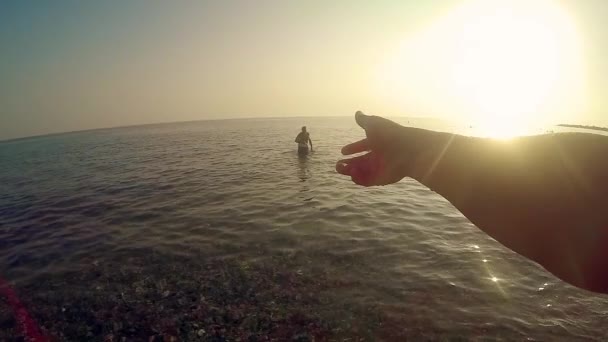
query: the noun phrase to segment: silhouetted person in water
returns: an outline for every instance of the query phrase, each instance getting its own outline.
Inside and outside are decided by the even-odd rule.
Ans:
[[[301,132],[296,136],[295,141],[298,145],[298,154],[301,155],[307,155],[309,150],[308,148],[308,144],[310,144],[310,148],[311,152],[313,150],[313,146],[312,141],[310,138],[310,134],[306,131],[306,126],[303,126]]]
[[[558,277],[571,284],[592,291],[608,293],[608,136],[580,133],[567,133],[522,137],[507,142],[484,138],[468,137],[401,126],[387,119],[356,112],[356,122],[365,130],[367,138],[343,147],[342,153],[348,155],[363,152],[367,154],[339,161],[336,166],[337,172],[350,176],[355,183],[363,186],[386,185],[397,182],[405,177],[411,177],[446,198],[476,226],[510,249],[538,263]]]

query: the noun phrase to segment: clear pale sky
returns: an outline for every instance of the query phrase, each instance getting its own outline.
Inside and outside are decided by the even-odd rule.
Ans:
[[[532,0],[521,2],[510,10],[511,1],[484,2],[443,0],[439,1],[398,0],[390,1],[229,1],[16,1],[0,2],[0,139],[93,128],[162,122],[239,117],[351,115],[358,109],[382,115],[431,116],[468,120],[484,117],[523,120],[537,111],[547,120],[607,125],[608,87],[608,2],[603,0],[568,1]],[[519,64],[502,67],[514,60]]]

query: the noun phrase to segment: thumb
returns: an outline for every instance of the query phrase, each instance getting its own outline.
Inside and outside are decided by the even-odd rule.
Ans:
[[[364,114],[362,111],[357,111],[355,114],[355,119],[358,125],[365,130],[368,135],[370,134],[375,135],[385,133],[390,133],[394,130],[399,128],[403,128],[402,126],[392,121],[379,116],[369,115]]]
[[[365,129],[367,128],[370,116],[365,115],[362,111],[357,111],[355,114],[355,119],[357,123],[361,128]]]

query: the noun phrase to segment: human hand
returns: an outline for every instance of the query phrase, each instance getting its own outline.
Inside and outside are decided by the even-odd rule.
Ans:
[[[347,159],[340,160],[336,165],[337,172],[344,175],[350,176],[354,183],[365,186],[384,185],[395,183],[407,176],[411,176],[413,164],[432,134],[428,131],[414,128],[405,127],[387,119],[375,116],[368,116],[357,110],[355,117],[357,124],[365,130],[367,138],[343,147],[342,154],[350,155],[362,152],[369,152],[365,154]]]

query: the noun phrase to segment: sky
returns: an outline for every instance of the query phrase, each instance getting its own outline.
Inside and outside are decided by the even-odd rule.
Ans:
[[[351,115],[357,110],[388,116],[430,116],[458,120],[526,124],[536,120],[588,124],[607,125],[608,82],[608,26],[603,23],[608,14],[608,2],[601,0],[572,1],[532,0],[488,0],[294,1],[290,0],[163,1],[156,0],[52,1],[9,0],[0,2],[0,139],[96,128],[164,122],[243,117],[332,116]]]

